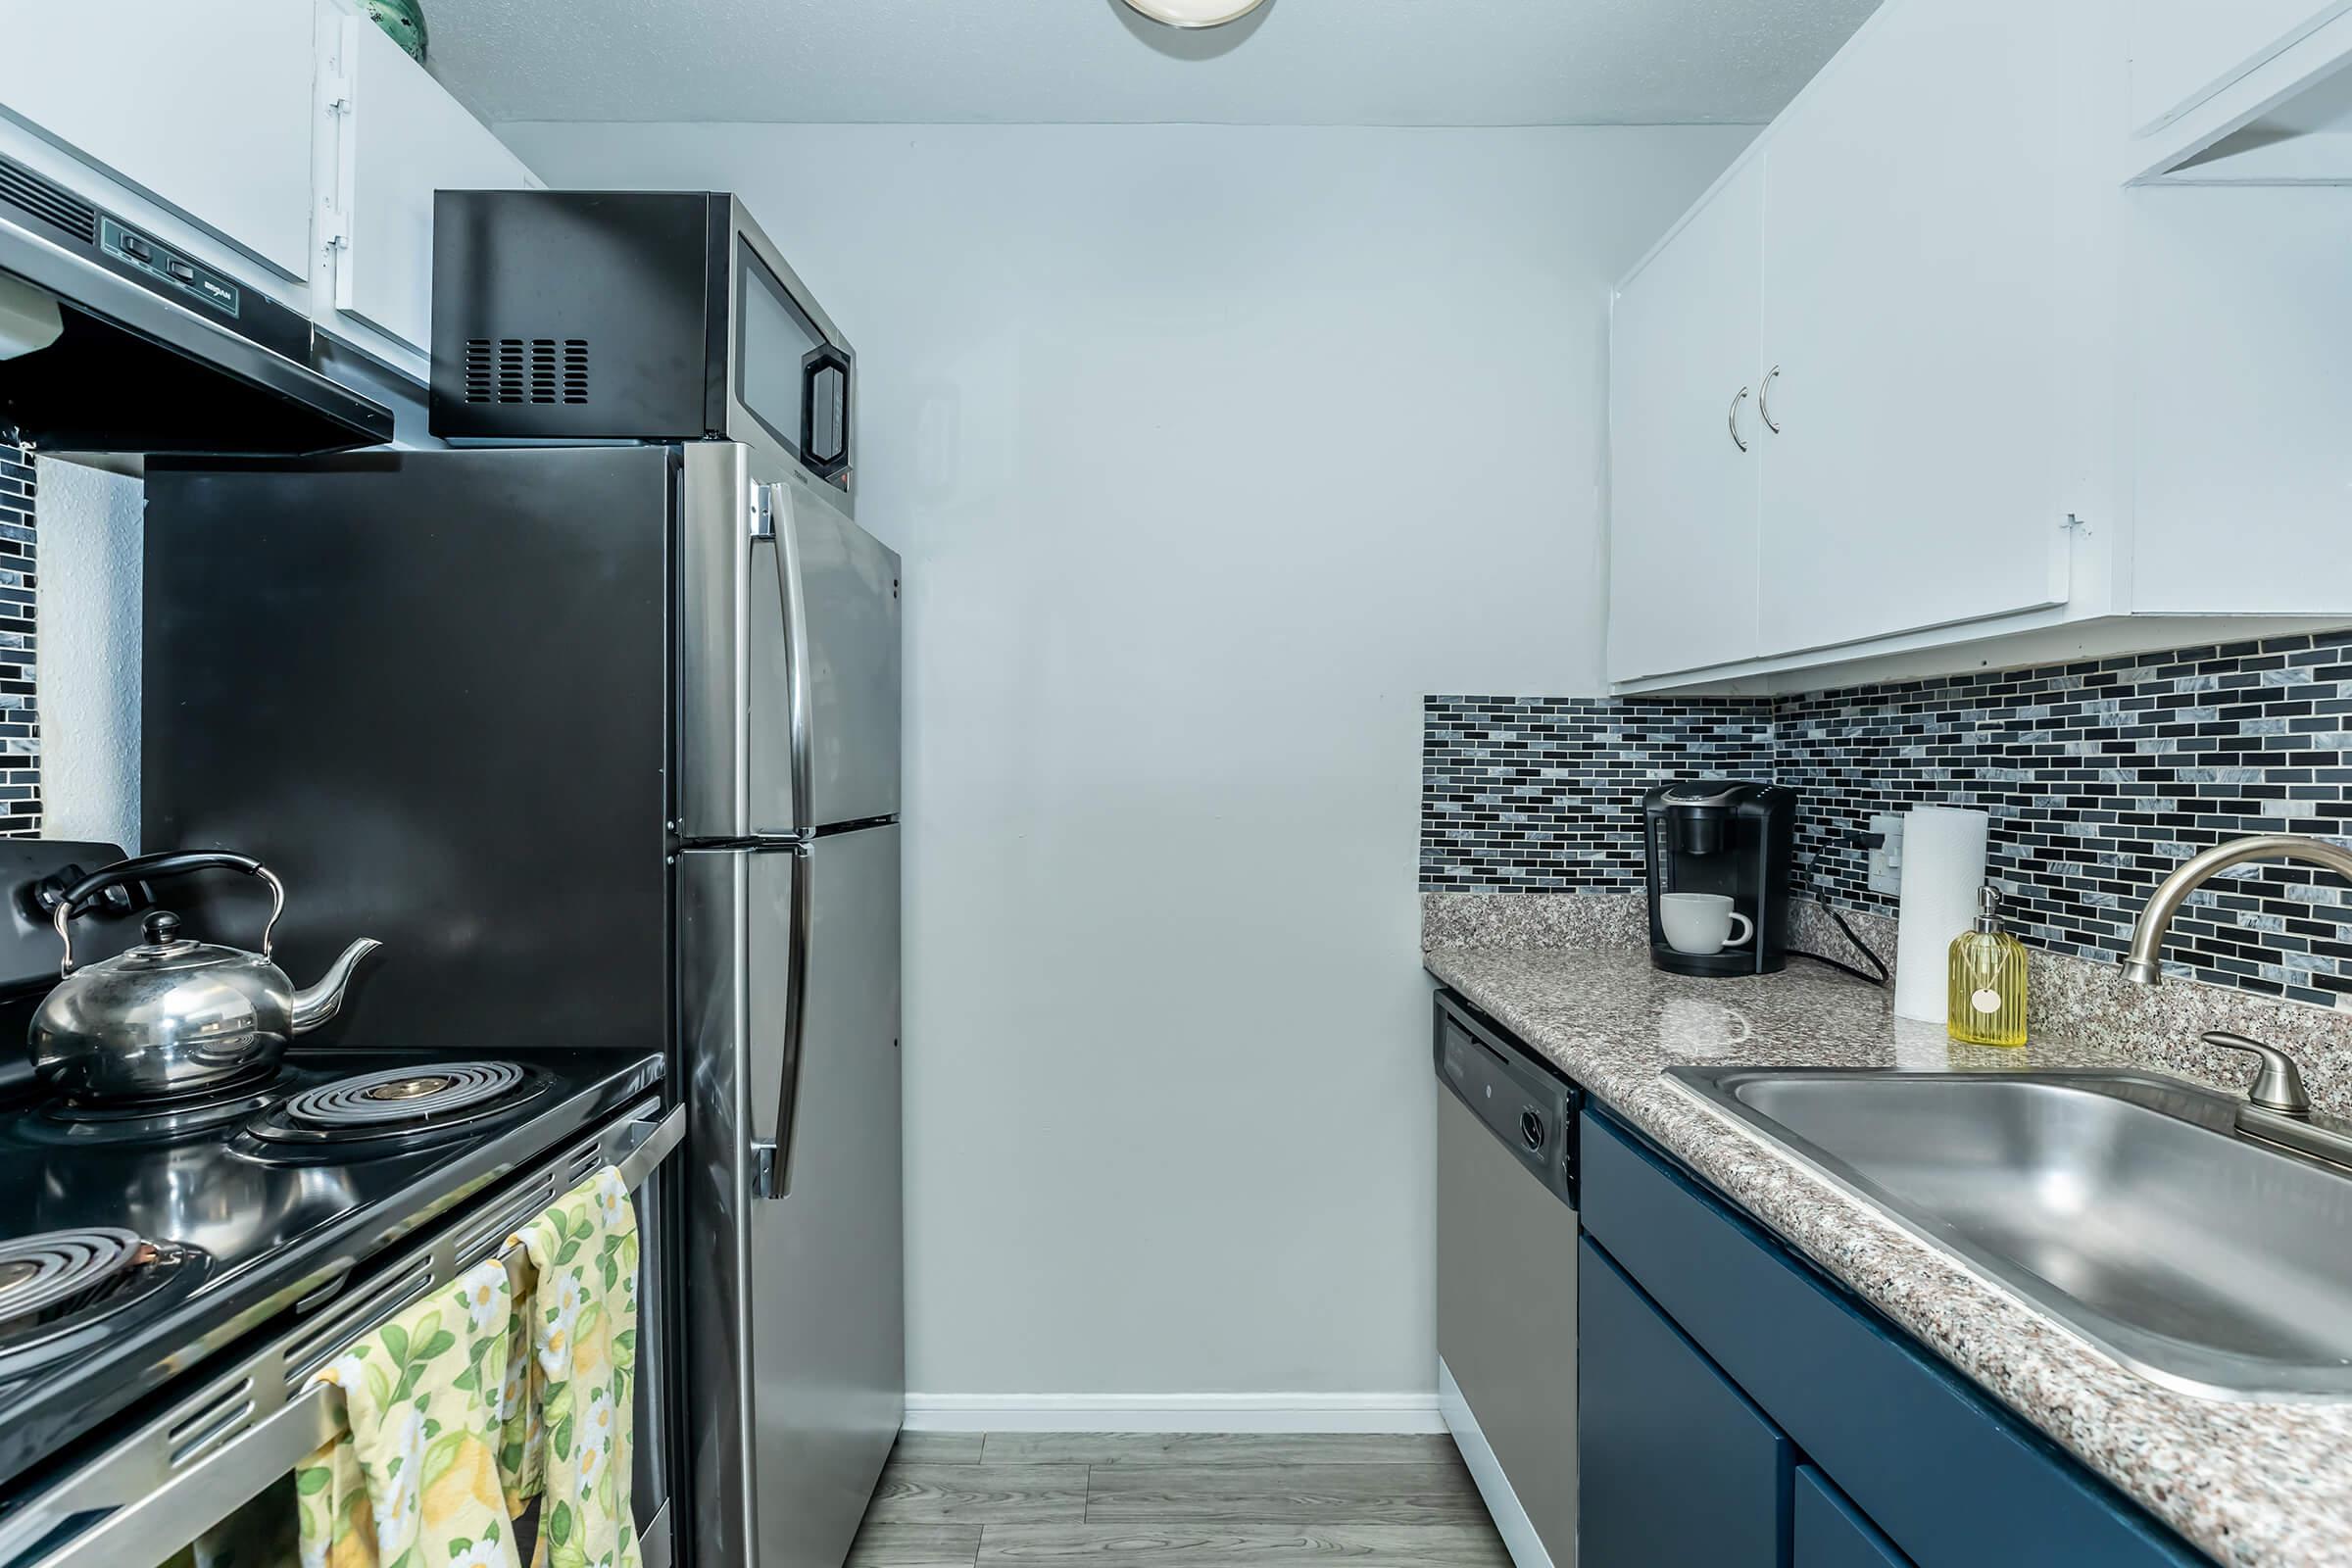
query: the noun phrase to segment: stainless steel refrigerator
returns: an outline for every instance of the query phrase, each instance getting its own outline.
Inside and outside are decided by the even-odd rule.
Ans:
[[[691,1114],[677,1272],[660,1283],[685,1328],[666,1355],[684,1393],[670,1441],[684,1456],[682,1547],[697,1568],[839,1568],[902,1420],[904,1392],[899,981],[900,564],[789,458],[749,443],[370,453],[286,464],[155,463],[148,471],[143,847],[233,847],[266,859],[300,893],[280,925],[279,955],[298,973],[349,930],[386,944],[325,1041],[418,1037],[524,1058],[535,1049],[666,1045],[671,1094]],[[194,913],[232,937],[258,914],[231,886]]]

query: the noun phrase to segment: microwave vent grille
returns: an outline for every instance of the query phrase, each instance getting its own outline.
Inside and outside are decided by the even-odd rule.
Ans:
[[[585,339],[470,338],[465,348],[465,401],[471,405],[585,405],[589,400],[589,349]]]
[[[0,159],[0,201],[45,222],[83,244],[94,243],[96,235],[96,210],[61,187],[5,159]]]

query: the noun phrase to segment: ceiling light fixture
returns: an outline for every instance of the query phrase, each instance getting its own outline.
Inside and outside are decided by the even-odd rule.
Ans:
[[[1214,27],[1234,22],[1259,8],[1266,0],[1125,0],[1132,9],[1151,20],[1174,27],[1193,29]]]

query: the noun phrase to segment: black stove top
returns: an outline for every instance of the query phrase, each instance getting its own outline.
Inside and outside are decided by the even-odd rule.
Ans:
[[[293,1052],[280,1071],[212,1096],[126,1105],[83,1105],[27,1093],[0,1101],[0,1482],[95,1426],[148,1390],[346,1272],[364,1275],[366,1259],[577,1131],[601,1121],[659,1081],[660,1057],[584,1052],[536,1052],[522,1055],[330,1051]]]

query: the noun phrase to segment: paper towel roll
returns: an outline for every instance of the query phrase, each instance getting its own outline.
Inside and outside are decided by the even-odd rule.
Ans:
[[[1948,1009],[1948,951],[1951,940],[1973,925],[1986,869],[1989,817],[1981,810],[1947,808],[1920,808],[1906,813],[1903,836],[1894,1011],[1902,1018],[1945,1022]]]

